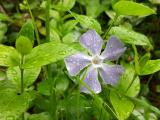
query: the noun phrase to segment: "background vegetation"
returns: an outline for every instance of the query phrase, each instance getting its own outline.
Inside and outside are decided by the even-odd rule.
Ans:
[[[110,0],[25,0],[0,0],[0,73],[0,120],[58,120],[113,120],[117,119],[122,120],[156,120],[160,119],[160,69],[160,27],[159,0],[128,1]],[[79,76],[73,77],[69,76],[64,63],[64,57],[76,52],[77,51],[85,51],[79,44],[79,37],[89,29],[95,29],[102,37],[106,41],[110,35],[114,35],[124,42],[127,49],[124,55],[117,62],[125,67],[125,72],[116,86],[104,85],[102,82],[103,90],[100,94],[81,94],[79,89],[81,84],[79,80]]]

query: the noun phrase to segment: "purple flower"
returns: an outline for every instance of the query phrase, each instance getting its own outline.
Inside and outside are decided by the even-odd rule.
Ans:
[[[92,91],[96,93],[100,93],[101,91],[101,86],[98,80],[98,72],[104,82],[104,83],[113,85],[116,84],[122,74],[123,74],[124,70],[122,66],[120,65],[111,65],[104,62],[109,61],[114,61],[118,59],[124,52],[126,49],[127,48],[123,46],[125,45],[115,37],[113,36],[110,37],[106,46],[106,47],[102,53],[101,52],[103,41],[99,35],[97,34],[95,30],[89,30],[81,36],[80,41],[81,45],[88,50],[91,55],[91,56],[86,55],[82,53],[77,53],[66,58],[65,59],[65,63],[68,71],[71,76],[75,76],[83,69],[88,66],[89,66],[88,71],[87,69],[86,75],[84,79],[84,81]],[[81,92],[88,93],[90,93],[86,87],[82,86],[81,88]],[[82,76],[84,74],[83,72]]]

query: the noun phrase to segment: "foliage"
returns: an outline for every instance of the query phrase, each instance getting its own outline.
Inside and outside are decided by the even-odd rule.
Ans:
[[[160,81],[160,57],[159,40],[160,36],[159,21],[160,14],[158,13],[159,7],[159,0],[128,1],[122,0],[24,0],[20,1],[4,0],[0,0],[0,120],[64,120],[116,120],[156,120],[160,119]],[[73,77],[68,74],[64,61],[64,58],[72,54],[82,51],[88,54],[81,46],[79,42],[81,35],[90,29],[94,29],[104,40],[103,49],[105,49],[107,39],[112,35],[123,41],[127,49],[121,58],[114,63],[121,64],[126,70],[119,80],[117,84],[113,86],[104,84],[100,78],[102,89],[102,93],[96,94],[89,88],[87,88],[91,94],[85,94],[80,92],[81,85],[85,85],[82,78],[84,74]],[[86,69],[82,70],[85,74]]]

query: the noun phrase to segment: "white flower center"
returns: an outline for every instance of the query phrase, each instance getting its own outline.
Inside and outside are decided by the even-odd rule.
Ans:
[[[97,67],[101,67],[101,66],[103,62],[103,60],[100,56],[96,55],[97,56],[93,56],[91,61],[93,65],[93,66],[97,68]]]

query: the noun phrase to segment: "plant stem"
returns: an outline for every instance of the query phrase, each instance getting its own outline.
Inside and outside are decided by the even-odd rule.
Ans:
[[[109,27],[105,33],[103,37],[103,39],[105,39],[111,28],[114,24],[116,21],[118,17],[117,13],[116,15],[109,26]]]
[[[48,68],[47,71],[48,69],[47,73],[48,73],[47,75],[50,86],[50,111],[49,109],[50,115],[50,120],[57,120],[56,110],[57,108],[56,91],[55,93],[55,82],[57,78],[57,77],[53,80],[52,78],[51,65],[48,65],[47,68]],[[46,23],[45,21],[46,29],[46,41],[49,42],[50,40],[50,22],[49,18],[50,14],[50,8],[51,0],[47,0],[46,7]]]
[[[49,102],[50,107],[49,110],[50,116],[50,120],[57,120],[57,116],[56,112],[57,108],[57,101],[56,97],[55,84],[56,80],[58,76],[58,74],[53,80],[52,77],[51,66],[50,65],[46,67],[48,67],[48,75],[47,73],[48,78],[47,79],[49,83],[50,87],[50,96],[49,100],[50,104]]]
[[[49,42],[50,40],[50,22],[49,18],[50,14],[50,8],[51,0],[47,0],[46,9],[46,24],[45,22],[46,26],[46,41]]]
[[[137,50],[136,46],[132,44],[132,47],[134,51],[134,56],[135,70],[136,74],[139,75],[140,73],[139,59]]]
[[[23,94],[24,90],[24,68],[23,70],[22,66],[24,63],[24,55],[22,55],[20,67],[21,75],[21,93],[19,94]],[[24,113],[22,113],[22,120],[24,120]]]
[[[30,15],[34,26],[35,32],[36,37],[38,45],[40,44],[40,40],[37,27],[35,21],[35,19],[33,15],[29,5],[28,0],[26,0],[26,1]]]
[[[22,55],[21,62],[20,70],[21,72],[21,94],[23,94],[24,90],[24,88],[23,81],[24,83],[23,79],[24,75],[23,77],[24,71],[24,69],[22,67],[24,60],[24,55]]]
[[[79,120],[79,105],[80,93],[80,85],[78,84],[77,97],[77,120]]]
[[[95,99],[97,97],[98,99],[98,95],[93,92],[91,88],[90,90],[90,88],[84,81],[84,79],[86,75],[88,69],[87,68],[84,72],[84,74],[80,80],[80,85],[82,85],[88,89],[88,90],[93,96]],[[103,102],[106,107],[111,111],[114,116],[114,117],[118,119],[117,115],[116,114],[109,105],[105,102]]]

